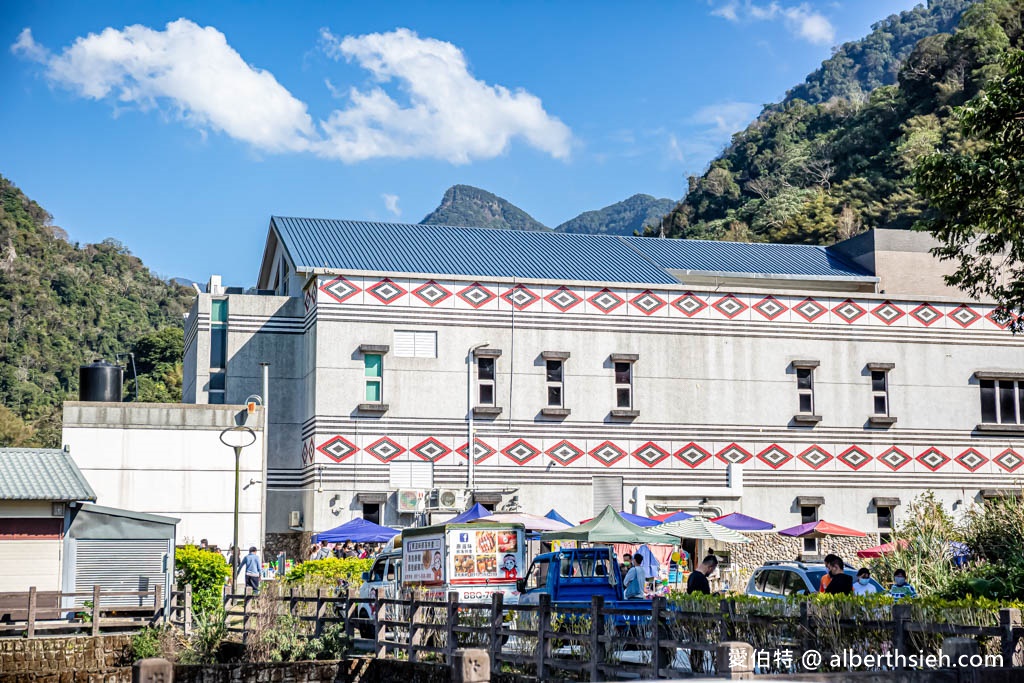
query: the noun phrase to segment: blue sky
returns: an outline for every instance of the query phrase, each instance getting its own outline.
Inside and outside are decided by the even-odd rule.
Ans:
[[[765,103],[777,100],[829,56],[832,46],[866,35],[872,23],[916,4],[908,0],[801,2],[786,0],[682,0],[671,3],[552,2],[458,3],[277,2],[64,2],[0,3],[0,68],[6,96],[0,114],[4,137],[0,171],[51,212],[73,241],[92,242],[115,236],[157,273],[202,281],[219,272],[229,284],[254,284],[270,214],[416,222],[436,207],[446,187],[458,183],[476,185],[503,196],[550,226],[641,192],[661,197],[681,198],[688,174],[698,173]]]

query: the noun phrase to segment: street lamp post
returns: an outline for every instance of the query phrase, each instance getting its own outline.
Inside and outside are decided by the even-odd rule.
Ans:
[[[475,486],[474,429],[473,398],[473,391],[472,370],[475,363],[475,350],[489,346],[489,342],[482,342],[470,347],[467,356],[467,406],[468,412],[467,435],[467,459],[468,463],[467,480],[467,487],[471,492]]]
[[[253,429],[245,426],[235,426],[223,430],[220,435],[220,441],[233,449],[235,458],[234,493],[233,525],[232,558],[231,564],[232,572],[232,589],[237,577],[237,570],[239,561],[238,550],[238,542],[240,482],[240,457],[243,448],[250,446],[256,441],[256,435]]]

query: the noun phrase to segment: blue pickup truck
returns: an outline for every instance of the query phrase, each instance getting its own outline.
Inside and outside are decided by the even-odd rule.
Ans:
[[[650,614],[651,600],[625,599],[623,593],[624,589],[618,565],[611,547],[600,546],[580,549],[567,549],[535,556],[524,578],[518,580],[519,603],[525,605],[538,604],[541,594],[549,595],[552,608],[575,609],[589,608],[594,596],[601,596],[607,608],[632,610],[642,614]]]

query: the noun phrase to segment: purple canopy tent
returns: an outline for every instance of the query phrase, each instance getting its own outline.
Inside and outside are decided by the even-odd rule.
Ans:
[[[730,529],[738,531],[768,531],[774,529],[774,524],[740,513],[734,512],[711,519],[711,521],[715,522]]]

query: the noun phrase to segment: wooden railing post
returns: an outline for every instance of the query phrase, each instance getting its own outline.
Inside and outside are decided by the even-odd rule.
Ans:
[[[419,660],[419,652],[418,648],[421,643],[422,635],[420,627],[422,603],[421,599],[424,594],[420,591],[414,591],[411,597],[409,616],[409,620],[408,639],[406,644],[407,652],[407,661],[411,662],[415,662]]]
[[[157,583],[154,587],[154,606],[153,623],[158,625],[161,621],[166,622],[167,615],[164,609],[164,603],[162,599],[162,585]]]
[[[324,601],[323,588],[317,588],[316,605],[316,612],[314,630],[314,637],[318,637],[322,635],[327,603]]]
[[[294,618],[296,609],[297,602],[295,596],[295,588],[293,587],[289,589],[289,599],[288,612],[290,617]]]
[[[93,585],[93,599],[91,633],[92,636],[98,636],[100,632],[100,613],[101,587],[98,585]]]
[[[378,590],[375,601],[374,620],[374,649],[376,658],[382,658],[386,657],[387,650],[385,633],[386,625],[382,623],[382,619],[387,619],[382,613],[384,607],[381,596],[383,591]]]
[[[192,585],[188,582],[184,587],[184,602],[183,629],[185,637],[192,635],[193,607],[193,600]]]
[[[893,624],[893,650],[898,654],[903,655],[907,654],[906,645],[906,623],[910,617],[910,605],[903,603],[895,603],[892,608]],[[903,667],[897,665],[897,669],[902,669]],[[896,661],[906,661],[903,659]]]
[[[1000,637],[1001,643],[1002,667],[1015,667],[1021,664],[1021,658],[1016,653],[1015,629],[1022,627],[1021,609],[1013,608],[1001,608],[999,612],[999,625],[1002,632]]]
[[[349,588],[347,592],[344,608],[345,621],[344,621],[346,637],[352,639],[355,635],[354,619],[358,616],[358,604],[353,598],[354,589]]]
[[[651,640],[650,644],[651,672],[650,678],[655,679],[659,679],[659,672],[662,664],[660,655],[661,627],[662,612],[664,607],[664,597],[660,596],[655,596],[652,600],[650,636]]]
[[[592,599],[590,614],[591,620],[590,643],[590,681],[601,681],[602,668],[605,658],[605,644],[603,640],[605,633],[605,621],[603,613],[604,605],[604,597],[596,594]]]
[[[29,588],[28,599],[27,626],[27,638],[33,638],[35,634],[35,629],[37,602],[37,589],[34,585]]]
[[[459,596],[458,592],[452,591],[447,594],[446,611],[446,634],[445,655],[447,664],[451,665],[453,661],[453,653],[458,649],[457,642],[458,636],[455,628],[458,623],[459,615]]]
[[[491,604],[489,642],[490,670],[492,674],[500,673],[500,660],[502,653],[502,649],[503,639],[501,633],[504,621],[504,616],[503,593],[499,592],[494,592],[492,596]]]
[[[538,621],[537,628],[537,641],[535,655],[535,661],[536,671],[535,676],[538,681],[545,681],[547,676],[546,663],[550,642],[547,636],[550,626],[551,616],[550,595],[546,593],[540,593],[537,614]]]
[[[801,661],[803,654],[813,647],[811,641],[811,627],[809,609],[809,604],[807,600],[803,600],[800,604],[799,627],[799,639],[798,639],[800,650],[795,657],[796,661]]]

